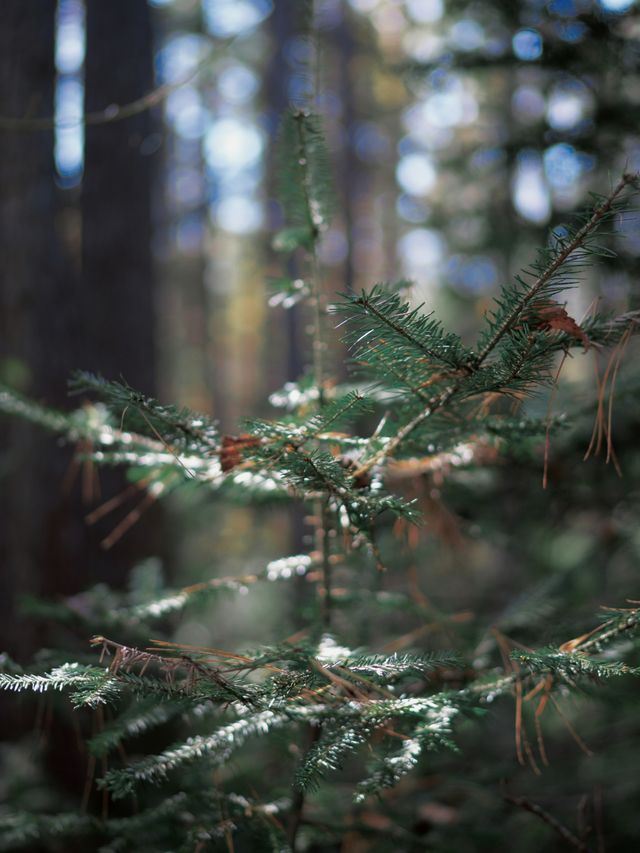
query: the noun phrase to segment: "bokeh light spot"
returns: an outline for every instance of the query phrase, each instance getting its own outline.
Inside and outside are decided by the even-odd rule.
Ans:
[[[439,232],[431,229],[419,228],[410,231],[398,240],[398,252],[407,269],[411,271],[427,271],[440,264],[445,253],[446,249],[444,238]]]
[[[209,166],[215,170],[242,170],[254,164],[259,158],[263,149],[263,140],[260,132],[252,123],[231,118],[223,118],[214,122],[206,133],[204,149],[206,160]]]
[[[223,199],[217,206],[215,210],[215,221],[218,226],[229,233],[244,235],[254,232],[261,227],[263,218],[261,206],[255,201],[243,196],[232,195]]]
[[[593,107],[593,98],[585,85],[575,79],[560,83],[554,86],[549,96],[547,108],[547,121],[553,129],[563,131],[569,130],[579,124]]]
[[[242,34],[252,30],[257,26],[271,13],[273,6],[271,0],[204,0],[203,7],[205,22],[208,31],[213,35],[225,38]]]
[[[85,56],[85,39],[84,6],[76,0],[66,0],[59,4],[58,17],[56,31],[55,56],[56,69],[61,74],[70,74],[77,73],[82,67]]]
[[[529,29],[524,29],[517,32],[512,40],[513,51],[517,58],[523,61],[535,61],[541,57],[543,49],[543,40],[541,35],[537,30]]]
[[[481,25],[476,21],[472,19],[462,19],[454,24],[451,28],[450,33],[450,42],[458,50],[468,52],[476,50],[483,45],[485,38],[484,31]]]
[[[636,0],[598,0],[599,4],[605,11],[615,13],[623,13],[630,9],[635,4]]]
[[[514,205],[518,213],[524,218],[536,224],[545,224],[549,220],[551,213],[551,204],[549,192],[544,179],[544,173],[542,159],[538,151],[527,150],[520,152],[513,181],[512,196]]]
[[[438,21],[443,16],[444,8],[442,0],[406,0],[406,8],[409,15],[416,23],[426,24]]]
[[[256,93],[259,86],[259,80],[256,74],[247,66],[239,63],[234,63],[222,69],[217,77],[217,89],[226,101],[236,104],[247,103]]]
[[[548,148],[543,154],[544,169],[547,179],[552,187],[562,189],[572,186],[580,176],[582,171],[580,160],[573,146],[565,143],[559,143]]]
[[[204,133],[209,114],[203,107],[199,93],[192,87],[186,87],[172,92],[167,101],[166,110],[168,120],[179,135],[187,139],[199,139]]]
[[[431,161],[427,156],[420,154],[410,154],[401,158],[396,169],[397,181],[404,191],[413,195],[424,195],[432,189],[436,181],[436,171]]]
[[[447,261],[445,272],[448,281],[453,288],[466,295],[477,296],[485,294],[493,290],[497,283],[498,275],[496,265],[490,257],[481,255],[467,257],[462,255],[453,255]]]
[[[84,157],[84,133],[82,121],[84,96],[84,86],[77,78],[63,78],[58,81],[56,92],[55,117],[58,124],[55,135],[54,156],[57,171],[66,186],[70,186],[79,181],[82,173]]]
[[[202,60],[206,54],[208,47],[206,38],[196,34],[188,34],[180,33],[168,39],[161,49],[157,52],[155,62],[157,76],[161,83],[174,83],[188,75]]]

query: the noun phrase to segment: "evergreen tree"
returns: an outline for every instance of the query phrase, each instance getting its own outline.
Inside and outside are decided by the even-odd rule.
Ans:
[[[501,535],[511,556],[534,554],[522,541],[525,520],[512,518],[514,469],[527,488],[540,490],[541,444],[549,482],[548,512],[562,487],[570,491],[575,477],[559,472],[548,442],[564,439],[561,452],[576,465],[584,412],[574,403],[574,423],[528,404],[543,392],[552,395],[567,357],[609,358],[598,384],[592,448],[616,462],[611,412],[622,358],[639,320],[636,313],[571,318],[562,300],[568,288],[579,286],[582,271],[612,253],[602,231],[615,226],[639,182],[627,173],[569,224],[553,229],[545,246],[516,279],[502,288],[473,346],[409,299],[405,281],[338,295],[327,306],[317,248],[336,208],[322,123],[310,94],[307,105],[285,113],[278,141],[283,228],[273,238],[276,249],[297,259],[298,276],[280,279],[274,303],[306,305],[312,327],[310,372],[271,398],[283,410],[276,418],[247,420],[237,435],[221,435],[211,418],[161,403],[128,385],[88,373],[75,374],[70,389],[97,401],[70,413],[47,409],[3,386],[0,407],[82,446],[87,462],[124,466],[143,504],[180,488],[212,493],[222,500],[304,507],[315,538],[309,551],[269,561],[259,573],[212,579],[181,590],[161,588],[153,566],[141,566],[127,592],[111,593],[101,587],[60,603],[30,602],[31,611],[93,636],[87,650],[71,662],[64,653],[47,651],[31,666],[5,659],[0,686],[9,691],[63,692],[94,726],[88,741],[88,782],[83,810],[52,814],[17,808],[0,815],[0,846],[7,851],[39,843],[44,849],[157,850],[509,850],[516,831],[522,850],[554,849],[555,842],[584,850],[633,841],[634,817],[629,797],[638,784],[592,758],[583,780],[588,794],[573,817],[568,784],[573,758],[554,757],[547,743],[589,751],[582,728],[591,715],[605,732],[634,724],[625,713],[637,674],[638,606],[625,600],[627,577],[615,589],[619,604],[600,620],[571,610],[579,574],[598,554],[586,552],[563,571],[540,576],[513,563],[517,576],[534,582],[520,596],[476,612],[443,610],[420,591],[416,562],[442,553],[419,542],[421,524],[450,545],[457,535],[448,504],[480,527],[477,541]],[[173,642],[168,632],[178,616],[225,592],[259,596],[269,583],[289,587],[302,580],[315,594],[305,597],[306,629],[255,649],[202,648]],[[353,362],[349,383],[337,384],[330,377],[329,325],[340,328]],[[468,600],[461,578],[452,578],[450,595]],[[151,731],[165,742],[159,749],[145,749]],[[619,398],[635,391],[632,376],[618,390]],[[529,516],[526,529],[540,533],[539,518]]]

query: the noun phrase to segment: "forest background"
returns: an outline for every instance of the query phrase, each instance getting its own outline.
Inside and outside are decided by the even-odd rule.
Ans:
[[[69,409],[67,378],[76,367],[124,380],[149,395],[214,415],[224,433],[237,433],[240,416],[266,414],[310,363],[306,317],[295,294],[273,295],[284,264],[270,244],[282,216],[275,199],[273,144],[282,111],[308,98],[310,42],[300,37],[291,3],[265,0],[50,2],[6,0],[0,37],[0,381],[46,404]],[[590,190],[606,193],[622,172],[639,170],[640,24],[635,3],[622,0],[560,0],[503,4],[424,0],[325,0],[315,5],[320,75],[318,109],[323,114],[340,201],[338,215],[319,247],[326,296],[401,278],[413,280],[412,294],[468,340],[498,290],[546,241],[547,229],[584,204]],[[81,637],[43,618],[43,600],[57,601],[100,583],[120,589],[131,582],[179,587],[220,576],[249,576],[283,554],[302,553],[309,530],[301,513],[204,503],[188,491],[140,508],[123,502],[112,514],[98,509],[127,486],[118,471],[95,472],[34,427],[4,417],[0,424],[0,648],[23,663],[44,646],[70,646]],[[526,589],[543,640],[564,628],[554,601],[572,601],[567,637],[602,604],[621,606],[633,596],[633,561],[639,548],[629,487],[639,463],[633,444],[638,405],[622,393],[615,420],[616,451],[623,479],[603,459],[578,467],[591,433],[551,443],[548,489],[531,498],[523,518],[517,479],[501,478],[495,512],[521,533],[520,554],[489,535],[468,493],[442,496],[443,481],[433,474],[422,498],[429,524],[414,539],[420,559],[408,578],[431,615],[406,642],[421,643],[431,632],[446,637],[451,625],[508,609]],[[306,594],[300,583],[297,594],[285,599],[277,589],[225,598],[181,622],[172,638],[192,645],[236,648],[278,641],[301,627]],[[84,787],[84,757],[70,758],[62,722],[51,719],[41,765],[26,758],[21,738],[29,736],[21,706],[4,702],[3,757],[8,800],[39,778],[43,800],[52,799],[45,780],[54,778],[69,799]],[[616,315],[637,308],[639,221],[632,211],[617,221],[613,242],[617,253],[568,296],[570,316],[581,318],[597,297],[601,308]],[[569,398],[586,409],[597,396],[591,362],[577,357],[565,366],[556,408]],[[588,779],[573,788],[562,808],[575,811],[585,793],[597,804],[599,783]],[[439,827],[456,820],[457,803],[413,817]],[[607,760],[616,763],[636,729],[627,718]],[[330,359],[336,377],[345,379],[345,355],[336,340]],[[408,586],[401,576],[388,580],[390,591]],[[540,399],[531,412],[546,411],[547,399]],[[620,839],[632,831],[622,819]]]

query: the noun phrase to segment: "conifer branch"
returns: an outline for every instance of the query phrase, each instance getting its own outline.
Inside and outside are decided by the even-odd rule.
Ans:
[[[570,647],[583,653],[592,651],[598,652],[605,646],[629,634],[635,634],[640,631],[640,608],[625,608],[613,611],[618,614],[607,621],[592,632],[583,637],[571,642]],[[631,602],[636,604],[639,602]]]
[[[237,720],[219,729],[210,736],[195,736],[160,753],[138,761],[122,769],[109,771],[99,785],[108,789],[116,799],[120,799],[134,792],[137,783],[144,782],[157,785],[167,778],[168,773],[183,765],[206,757],[215,766],[219,766],[227,762],[234,751],[241,746],[251,737],[268,732],[285,725],[290,718],[285,714],[266,710]]]
[[[509,332],[523,315],[528,307],[554,280],[557,274],[579,248],[584,248],[586,241],[599,224],[614,208],[615,202],[627,186],[638,184],[638,175],[626,173],[606,198],[597,206],[583,226],[554,254],[553,258],[529,287],[515,298],[515,303],[480,352],[471,358],[457,371],[459,378],[455,380],[438,395],[432,398],[425,407],[398,430],[394,436],[386,440],[383,446],[368,459],[364,460],[354,472],[354,477],[361,477],[393,455],[402,443],[435,412],[447,405],[450,401],[464,386],[466,377],[475,375],[508,331]],[[524,361],[521,361],[515,375],[511,372],[511,383],[516,379]],[[499,390],[492,387],[485,389],[480,387],[474,393],[485,390]],[[406,318],[411,321],[414,315],[409,313]],[[500,382],[503,387],[507,384],[504,379]],[[527,348],[532,345],[527,341]]]
[[[589,219],[555,255],[552,260],[539,276],[521,297],[481,351],[473,358],[470,365],[473,370],[477,370],[496,347],[503,337],[514,325],[522,315],[526,308],[553,278],[574,253],[584,245],[585,241],[598,226],[604,217],[612,211],[615,201],[628,186],[637,184],[640,177],[636,174],[625,173],[618,183],[604,200],[593,211]]]
[[[92,692],[92,699],[85,704],[95,705],[104,700],[98,697],[98,688],[107,686],[108,682],[112,681],[104,669],[75,663],[66,663],[48,673],[42,674],[21,673],[17,674],[0,673],[0,689],[18,692],[25,690],[30,690],[37,693],[43,693],[49,690],[60,691],[71,688],[76,690],[80,690],[88,687]]]
[[[185,693],[193,692],[201,680],[212,682],[225,694],[228,701],[234,700],[246,705],[253,705],[253,701],[246,693],[242,693],[226,679],[216,667],[207,666],[184,654],[177,657],[172,657],[130,647],[101,636],[96,636],[91,639],[91,645],[100,647],[101,651],[100,663],[106,656],[111,658],[109,665],[109,672],[116,676],[120,671],[129,672],[135,667],[139,667],[142,676],[150,665],[156,665],[164,675],[168,685],[174,686],[179,675],[183,675],[184,679],[180,686]]]
[[[455,384],[449,386],[439,395],[431,399],[426,407],[398,430],[394,436],[388,439],[380,450],[357,467],[353,474],[354,479],[364,476],[372,469],[380,465],[388,458],[393,455],[399,446],[423,423],[437,411],[445,406],[458,390],[459,385]]]
[[[349,312],[347,319],[341,325],[353,319],[359,319],[359,327],[365,326],[372,316],[378,323],[380,332],[390,334],[409,352],[413,353],[414,357],[425,356],[437,363],[444,364],[455,370],[464,365],[463,357],[464,351],[457,336],[443,332],[438,322],[429,314],[421,313],[422,305],[410,310],[397,292],[390,293],[377,286],[370,292],[365,292],[356,297],[345,294],[347,302],[340,307],[344,311],[352,305],[359,313]],[[354,345],[365,339],[371,330],[354,341],[355,335],[347,337]],[[395,288],[400,288],[404,282],[399,282]]]

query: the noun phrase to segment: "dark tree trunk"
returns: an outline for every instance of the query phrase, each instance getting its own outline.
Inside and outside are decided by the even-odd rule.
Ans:
[[[159,145],[149,112],[123,121],[88,128],[81,214],[55,184],[52,131],[0,131],[0,378],[48,404],[68,408],[67,379],[73,368],[88,368],[112,377],[122,376],[148,394],[154,391],[154,328],[151,223],[152,151]],[[117,523],[110,517],[95,529],[85,526],[77,484],[67,489],[71,450],[58,448],[52,438],[21,422],[2,420],[0,455],[0,648],[25,659],[43,637],[29,636],[28,622],[15,615],[21,594],[64,595],[74,593],[99,579],[121,584],[133,562],[160,549],[152,518],[142,521],[115,550],[104,554],[98,543]],[[149,11],[145,0],[117,0],[87,4],[87,110],[94,110],[135,99],[152,87],[152,49]],[[10,116],[52,116],[54,108],[54,48],[56,3],[52,0],[8,0],[3,5],[3,23],[0,29],[0,112]],[[109,496],[121,487],[122,478],[107,471],[103,478],[103,493]]]
[[[151,233],[152,154],[160,139],[153,134],[152,116],[147,113],[119,122],[88,129],[80,209],[76,190],[62,191],[55,184],[52,131],[0,131],[0,378],[47,404],[68,408],[67,379],[73,368],[90,368],[112,377],[121,375],[148,394],[154,391],[154,326]],[[50,625],[36,624],[16,613],[20,597],[28,593],[56,598],[78,592],[100,580],[121,585],[132,565],[146,555],[162,552],[156,507],[112,551],[104,552],[98,545],[118,520],[109,518],[95,528],[86,526],[78,481],[70,477],[73,448],[61,448],[52,437],[25,423],[0,419],[0,650],[26,661],[37,647],[68,644],[72,638]],[[149,11],[145,0],[113,0],[87,3],[86,109],[94,110],[133,100],[152,87],[152,49]],[[4,0],[0,33],[0,113],[14,117],[52,116],[54,109],[55,0]],[[86,758],[67,749],[74,737],[61,718],[55,718],[46,760],[60,787],[76,791],[83,786]],[[3,737],[13,737],[33,722],[12,696],[3,713]],[[105,498],[122,489],[123,478],[117,471],[101,474]]]
[[[336,38],[339,55],[339,72],[340,94],[342,105],[343,143],[340,182],[342,193],[342,206],[346,244],[346,252],[344,264],[344,280],[343,289],[347,291],[357,290],[355,282],[355,270],[353,254],[353,233],[355,221],[355,208],[360,188],[359,160],[355,152],[356,107],[352,77],[352,66],[355,50],[351,18],[345,7],[342,11],[341,19]]]
[[[0,130],[0,379],[36,397],[46,397],[57,404],[64,380],[67,339],[73,335],[73,301],[61,296],[65,283],[56,231],[59,224],[53,158],[53,131],[21,132]],[[19,595],[38,590],[39,574],[46,566],[47,517],[52,507],[51,487],[55,487],[56,474],[51,467],[50,441],[30,426],[3,418],[0,422],[0,648],[22,657],[34,650],[35,637],[27,624],[15,614]],[[2,114],[13,117],[52,116],[55,75],[54,60],[55,0],[7,0],[3,4],[0,31],[0,101]]]
[[[53,131],[0,132],[0,377],[36,398],[58,406],[66,401],[66,379],[77,347],[79,326],[77,280],[62,237],[72,219],[66,222],[54,176]],[[40,595],[46,587],[58,592],[71,591],[85,575],[92,558],[80,512],[63,486],[70,461],[70,451],[57,447],[53,439],[34,426],[3,418],[0,422],[0,649],[25,662],[40,645],[51,644],[53,636],[48,627],[23,617],[18,609],[23,595]],[[55,70],[54,66],[55,0],[5,0],[0,31],[0,101],[3,114],[14,117],[52,116],[54,107]],[[73,742],[73,735],[57,717],[52,724],[45,761],[60,787],[78,791],[85,773],[85,757],[71,748],[57,755],[60,744]],[[11,741],[33,727],[33,707],[20,704],[14,696],[3,696],[0,716],[3,720],[2,737]]]
[[[55,187],[51,131],[0,134],[2,276],[0,366],[4,379],[17,381],[28,394],[55,406],[67,406],[66,383],[71,370],[81,367],[120,377],[150,394],[154,391],[154,329],[151,224],[152,149],[158,145],[148,112],[129,119],[88,129],[80,227],[76,208],[61,204],[61,191]],[[133,562],[157,550],[157,536],[148,536],[152,525],[143,521],[114,552],[103,554],[97,544],[116,522],[109,517],[98,530],[86,528],[76,486],[71,496],[62,488],[71,457],[48,437],[21,423],[3,421],[2,537],[1,646],[24,657],[33,646],[26,641],[24,623],[13,618],[18,594],[26,592],[56,595],[73,593],[99,579],[120,583]],[[152,86],[152,51],[149,12],[145,0],[128,0],[87,4],[87,109],[92,110],[135,99]],[[4,4],[1,32],[0,81],[3,113],[13,116],[53,114],[55,0],[36,3],[13,0]],[[81,268],[68,249],[74,226],[76,247],[81,243]],[[120,487],[121,478],[104,476],[106,495]]]
[[[81,194],[82,247],[81,254],[81,352],[72,366],[94,371],[110,379],[124,379],[133,387],[151,396],[156,393],[155,304],[155,279],[152,252],[152,196],[156,158],[161,142],[157,117],[146,109],[133,117],[86,127],[85,166]],[[132,102],[153,88],[153,49],[150,10],[146,0],[113,0],[86,4],[85,112],[89,113]],[[118,587],[124,581],[132,565],[146,555],[164,552],[157,515],[161,510],[156,506],[143,517],[110,552],[94,557],[94,576]],[[100,471],[103,495],[111,497],[125,486],[121,472]],[[108,535],[133,504],[125,504],[120,512],[101,521],[91,535],[98,542]]]
[[[111,378],[124,377],[132,386],[151,394],[155,386],[154,295],[151,247],[151,189],[155,157],[161,140],[151,112],[145,111],[128,119],[86,128],[86,164],[82,190],[82,243],[83,315],[87,324],[84,368],[100,371]],[[150,11],[146,0],[111,0],[87,3],[86,111],[90,112],[133,101],[153,87],[152,41]]]

